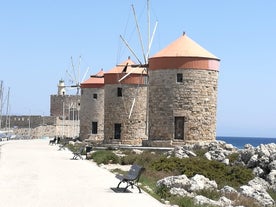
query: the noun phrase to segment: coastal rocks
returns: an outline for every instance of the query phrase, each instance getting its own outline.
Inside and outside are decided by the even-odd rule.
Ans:
[[[160,187],[164,186],[169,189],[169,192],[173,195],[184,196],[188,197],[193,198],[196,204],[205,205],[209,205],[222,207],[231,206],[233,202],[227,198],[223,196],[221,197],[216,201],[208,198],[201,195],[197,195],[197,192],[201,190],[206,189],[217,190],[217,185],[215,181],[212,181],[205,177],[198,174],[189,179],[188,179],[186,175],[175,176],[171,176],[160,180],[157,182],[157,186]],[[222,191],[230,193],[231,192],[237,192],[236,190],[228,186],[226,186]]]
[[[215,181],[211,180],[210,180],[202,175],[199,175],[197,174],[191,178],[190,181],[190,188],[188,190],[193,192],[196,191],[202,190],[205,189],[217,189],[217,183]]]
[[[197,195],[197,192],[204,189],[209,189],[217,191],[217,185],[215,181],[212,181],[205,177],[201,175],[196,175],[189,179],[186,175],[181,175],[179,176],[172,176],[162,179],[157,182],[157,186],[160,187],[164,186],[169,189],[169,192],[173,195],[185,196],[188,197],[193,198],[196,204],[205,205],[219,206],[223,207],[228,206],[233,206],[234,201],[232,201],[224,196],[222,196],[216,201],[208,198],[201,195]],[[222,195],[237,195],[237,197],[243,195],[243,196],[252,198],[262,206],[271,207],[275,205],[275,202],[270,195],[266,191],[269,187],[269,183],[261,178],[254,178],[253,180],[249,181],[248,185],[244,185],[239,188],[238,191],[233,188],[229,186],[224,186],[220,191]]]
[[[239,192],[233,188],[234,187],[228,186],[224,186],[220,191],[221,193],[226,194],[236,194]]]
[[[158,181],[157,184],[157,186],[159,186],[163,185],[167,187],[168,188],[179,188],[188,189],[190,186],[190,182],[189,178],[185,175],[181,175],[177,176],[173,176],[167,177]]]
[[[169,192],[171,193],[169,194],[176,195],[184,197],[188,197],[192,198],[196,195],[192,192],[189,192],[182,188],[178,188],[172,187],[174,188],[171,188]]]
[[[184,147],[175,147],[174,150],[169,153],[169,155],[175,154],[174,155],[174,156],[180,158],[180,159],[185,158],[193,157],[198,156],[195,153]]]
[[[185,158],[197,156],[195,152],[203,150],[207,152],[204,155],[206,159],[219,161],[227,165],[241,165],[251,169],[256,177],[247,184],[242,186],[237,190],[229,186],[225,186],[221,190],[217,190],[217,186],[215,181],[211,181],[207,178],[201,175],[197,175],[189,179],[185,175],[169,177],[158,181],[158,186],[163,184],[169,189],[171,194],[190,197],[194,198],[195,202],[199,204],[218,206],[234,206],[235,200],[231,201],[224,197],[221,197],[217,202],[203,196],[197,195],[198,192],[203,189],[214,189],[218,191],[223,195],[228,196],[234,195],[238,198],[240,196],[252,198],[262,206],[275,206],[275,202],[267,192],[270,190],[276,191],[276,144],[274,143],[264,145],[263,143],[256,148],[249,144],[245,144],[244,149],[238,149],[229,144],[228,144],[223,141],[216,141],[208,144],[199,144],[177,147],[168,155],[174,155],[180,158]],[[237,154],[230,157],[228,156],[234,153]],[[232,158],[236,156],[236,160]],[[229,159],[229,158],[231,158],[231,164]]]
[[[249,181],[248,184],[250,186],[256,189],[264,191],[262,190],[268,190],[270,186],[270,184],[266,181],[263,179],[259,177],[255,177],[255,178]]]
[[[273,160],[270,164],[269,162],[268,168],[271,170],[276,170],[276,160]]]
[[[212,151],[206,152],[204,156],[209,160],[216,160],[221,162],[222,161],[225,159],[225,156],[223,152],[218,150],[216,150]]]
[[[213,200],[200,195],[196,196],[194,198],[195,203],[199,205],[209,205],[223,207],[228,207],[232,206],[232,201],[225,197],[221,197],[218,201],[215,201]]]
[[[202,150],[207,150],[207,151],[204,156],[209,160],[216,160],[220,162],[222,162],[226,164],[229,164],[229,159],[225,158],[229,155],[233,153],[238,151],[238,149],[231,144],[227,144],[226,142],[222,141],[215,141],[208,144],[205,143],[201,144],[194,144],[182,146],[175,147],[173,150],[168,153],[168,156],[174,155],[174,156],[183,159],[181,158],[186,158],[193,157],[197,156],[195,152],[193,152],[199,149]]]
[[[264,177],[265,173],[263,169],[259,167],[255,167],[253,170],[253,174],[258,177]]]
[[[183,189],[188,192],[193,192],[205,189],[217,189],[217,183],[214,181],[212,181],[202,175],[200,175],[196,174],[196,175],[192,177],[189,179],[186,175],[174,176],[167,177],[158,181],[157,184],[157,186],[161,186],[163,185],[168,188],[171,189],[171,188],[179,188]],[[177,191],[174,189],[174,193],[175,192]]]
[[[230,154],[238,151],[238,149],[231,144],[225,143],[227,142],[217,140],[210,143],[207,145],[201,147],[203,148],[199,148],[198,144],[197,146],[196,144],[195,147],[196,149],[200,149],[207,150],[206,158],[211,156],[211,160],[212,159],[216,160],[221,161],[227,156]]]
[[[240,187],[238,191],[239,191],[239,193],[245,196],[251,197],[252,198],[259,202],[262,206],[273,206],[275,203],[271,196],[267,193],[265,189],[264,189],[260,186],[256,187],[258,188],[251,186],[244,185]]]
[[[272,170],[267,176],[267,180],[271,185],[275,187],[276,183],[276,170]]]
[[[270,185],[269,188],[274,189],[275,189],[276,181],[276,146],[275,142],[270,144],[264,145],[262,144],[255,148],[249,145],[246,145],[246,149],[240,150],[239,154],[239,158],[238,162],[244,165],[249,168],[253,169],[253,173],[257,176],[262,178],[267,181]]]
[[[208,151],[203,155],[209,160],[215,160],[223,163],[227,165],[231,164],[230,163],[229,159],[226,157],[235,152],[237,152],[237,148],[234,147],[234,146],[223,141],[218,141],[210,143],[207,149]]]

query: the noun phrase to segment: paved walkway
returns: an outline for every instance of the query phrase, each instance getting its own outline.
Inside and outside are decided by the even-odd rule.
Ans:
[[[0,207],[84,207],[88,206],[111,207],[164,207],[164,205],[143,191],[140,195],[135,187],[132,193],[115,193],[111,188],[116,186],[119,182],[115,175],[105,169],[99,167],[93,162],[86,160],[70,160],[73,156],[71,152],[66,150],[59,151],[57,146],[50,146],[47,140],[20,140],[16,141],[0,142]]]

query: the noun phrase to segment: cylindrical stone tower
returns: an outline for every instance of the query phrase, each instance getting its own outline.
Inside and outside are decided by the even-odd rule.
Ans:
[[[80,137],[82,140],[87,139],[90,141],[97,143],[102,143],[104,136],[104,73],[102,69],[100,72],[95,75],[90,76],[90,78],[81,84],[81,98],[80,121]]]
[[[165,48],[149,59],[149,139],[146,143],[151,146],[171,146],[189,143],[209,142],[215,140],[216,134],[216,120],[217,98],[217,90],[219,63],[220,60],[215,56],[200,46],[186,35],[182,36]]]
[[[147,87],[146,83],[147,75],[144,69],[139,67],[135,66],[133,61],[129,58],[129,59],[115,67],[104,75],[105,87],[105,95],[104,106],[105,110],[104,121],[105,128],[104,129],[104,143],[111,144],[141,145],[143,140],[147,139],[146,130],[146,118],[147,96]]]

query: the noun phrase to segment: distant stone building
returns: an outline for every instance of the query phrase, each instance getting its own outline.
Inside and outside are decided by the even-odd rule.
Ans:
[[[80,100],[81,96],[79,94],[73,95],[66,95],[66,87],[63,80],[60,80],[58,86],[58,91],[57,95],[51,95],[50,100],[50,116],[56,117],[56,136],[75,137],[79,137],[79,132],[80,132],[79,128],[80,124],[79,120],[80,112]]]
[[[149,140],[143,143],[148,146],[163,146],[182,145],[186,143],[207,142],[215,140],[216,134],[216,120],[217,98],[219,59],[215,56],[200,46],[186,35],[182,36],[165,48],[149,59]]]
[[[146,85],[147,78],[146,69],[135,66],[134,68],[134,63],[130,58],[116,67],[104,74],[104,84],[105,82],[104,91],[104,143],[113,144],[141,145],[143,140],[147,139],[146,130],[146,118],[147,96],[147,83]]]
[[[61,80],[59,82],[57,95],[51,95],[50,104],[50,116],[61,117],[61,119],[64,115],[64,119],[69,120],[79,120],[80,100],[80,95],[76,94],[77,95],[66,95],[64,82],[65,81]]]
[[[81,102],[80,119],[80,137],[82,140],[87,139],[93,142],[102,142],[104,138],[104,73],[102,69],[100,72],[92,76],[87,80],[81,83],[81,97],[80,104]]]

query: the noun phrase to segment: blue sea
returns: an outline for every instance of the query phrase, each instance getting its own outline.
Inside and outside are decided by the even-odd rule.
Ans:
[[[249,137],[229,137],[219,136],[215,139],[225,141],[227,143],[231,144],[236,147],[240,149],[243,149],[245,144],[250,144],[255,147],[259,146],[261,144],[265,144],[276,143],[276,138],[267,138]]]

